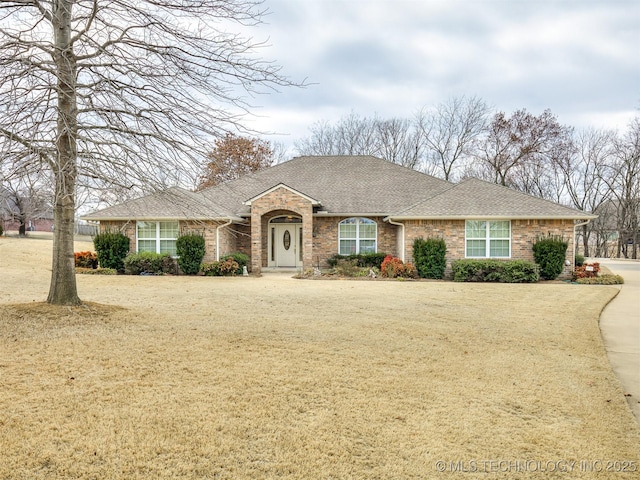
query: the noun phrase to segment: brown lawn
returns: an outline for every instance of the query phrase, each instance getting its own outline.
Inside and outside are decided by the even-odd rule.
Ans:
[[[283,275],[256,278],[77,276],[80,295],[88,304],[75,308],[45,306],[49,281],[51,240],[0,238],[0,479],[284,478],[299,479],[544,478],[638,478],[640,466],[640,432],[605,355],[598,326],[598,314],[617,292],[617,288],[550,283],[534,285],[483,285],[436,282],[294,280]],[[78,242],[77,251],[91,248],[91,244]]]

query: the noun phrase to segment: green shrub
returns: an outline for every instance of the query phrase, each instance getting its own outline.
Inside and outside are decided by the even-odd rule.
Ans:
[[[536,283],[539,279],[539,267],[532,262],[521,260],[465,259],[454,261],[452,265],[454,281],[463,282],[489,282],[512,283]]]
[[[624,284],[624,279],[619,275],[605,274],[598,277],[590,277],[580,278],[575,281],[579,284],[598,285],[609,285]]]
[[[176,241],[176,253],[178,257],[177,261],[182,273],[189,275],[193,275],[197,274],[205,254],[205,240],[203,236],[198,234],[186,234],[178,237]]]
[[[236,274],[241,275],[243,272],[243,267],[248,266],[249,260],[249,256],[243,253],[235,252],[228,255],[221,257],[221,261],[228,260],[230,258],[235,261],[238,265],[238,270],[237,268]]]
[[[344,255],[336,254],[327,259],[327,264],[334,269],[340,260],[355,260],[357,266],[363,268],[369,267],[370,268],[374,267],[380,269],[383,261],[388,254],[382,253],[368,253],[364,254],[358,254]]]
[[[159,254],[152,252],[140,252],[140,253],[128,255],[124,260],[124,273],[130,275],[160,275],[164,273],[175,273],[176,269],[176,264],[174,259],[168,254]]]
[[[361,269],[357,264],[357,259],[338,259],[337,263],[333,269],[333,273],[340,276],[351,277],[359,276]]]
[[[563,270],[568,246],[568,242],[561,237],[552,235],[545,237],[538,237],[533,245],[533,254],[535,262],[540,266],[540,276],[546,280],[554,280],[561,274]]]
[[[584,256],[580,254],[576,254],[575,257],[575,266],[583,266],[584,262],[585,262],[585,258]]]
[[[114,269],[120,273],[124,271],[124,260],[129,252],[130,246],[130,242],[129,237],[119,232],[104,232],[95,236],[93,241],[97,256],[99,265],[103,268],[110,268]]]
[[[200,268],[200,271],[206,276],[231,276],[236,275],[239,266],[237,262],[231,258],[227,258],[226,260],[216,261],[209,263],[203,263]]]
[[[0,222],[0,236],[2,236],[4,232],[3,227],[3,226]]]
[[[434,279],[443,279],[446,266],[446,245],[444,239],[438,238],[431,238],[425,239],[419,238],[414,241],[413,248],[413,257],[415,266],[420,277]]]

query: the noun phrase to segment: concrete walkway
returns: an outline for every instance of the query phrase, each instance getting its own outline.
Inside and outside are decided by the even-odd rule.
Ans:
[[[600,259],[594,259],[608,268],[615,274],[621,275],[625,281],[618,296],[605,308],[600,319],[600,328],[609,360],[614,372],[620,381],[625,392],[631,395],[626,397],[638,423],[640,423],[640,261]]]

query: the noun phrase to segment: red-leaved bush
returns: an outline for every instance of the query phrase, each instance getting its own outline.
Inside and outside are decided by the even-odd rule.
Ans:
[[[592,278],[597,277],[600,270],[600,265],[597,261],[593,263],[587,263],[580,266],[576,266],[574,270],[573,276],[573,280],[585,278]]]
[[[85,251],[81,252],[74,252],[75,267],[84,268],[89,268],[96,269],[98,266],[98,261],[97,254],[89,251]]]
[[[394,278],[400,277],[405,278],[417,278],[417,271],[414,265],[410,263],[403,263],[401,259],[388,255],[384,259],[381,265],[381,277]]]

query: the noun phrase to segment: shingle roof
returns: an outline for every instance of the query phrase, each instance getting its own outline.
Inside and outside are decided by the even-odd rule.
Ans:
[[[250,211],[244,202],[281,183],[319,201],[321,205],[320,209],[329,213],[360,214],[386,214],[403,209],[412,204],[418,199],[434,195],[450,187],[451,183],[372,156],[319,156],[317,157],[298,157],[270,168],[253,173],[222,185],[212,187],[202,192],[206,198],[225,206],[236,214],[248,215]]]
[[[203,199],[201,195],[178,187],[175,187],[160,191],[85,215],[81,218],[88,220],[165,220],[188,219],[199,220],[219,218],[229,218],[229,214],[223,208]]]
[[[245,203],[281,183],[320,202],[319,210],[338,215],[385,215],[394,219],[411,218],[466,218],[479,217],[588,219],[594,216],[500,186],[475,179],[469,179],[457,185],[372,156],[310,156],[300,157],[199,192],[192,192],[179,188],[172,188],[95,212],[83,217],[88,220],[230,219],[239,221],[250,214],[250,206]]]
[[[390,216],[394,219],[421,218],[486,218],[497,217],[515,219],[555,218],[574,219],[587,219],[597,217],[589,214],[495,184],[471,178],[453,186],[445,191],[423,200],[406,209]]]

